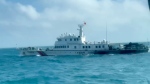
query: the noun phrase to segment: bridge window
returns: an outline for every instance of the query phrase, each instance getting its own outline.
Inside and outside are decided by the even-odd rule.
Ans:
[[[98,47],[101,48],[101,46]]]
[[[76,46],[73,47],[76,49]]]
[[[104,48],[105,48],[104,44],[103,47]]]
[[[97,46],[96,47],[97,49]]]
[[[64,40],[67,41],[67,39]]]
[[[69,40],[72,41],[72,39]]]
[[[78,41],[78,37],[76,40]]]
[[[76,38],[74,38],[74,41],[76,41]]]
[[[83,47],[84,49],[84,46]]]
[[[69,48],[69,46],[66,47]]]
[[[88,48],[88,46],[85,47]]]
[[[58,41],[61,41],[61,39],[58,39]]]
[[[89,47],[90,49],[90,46]]]

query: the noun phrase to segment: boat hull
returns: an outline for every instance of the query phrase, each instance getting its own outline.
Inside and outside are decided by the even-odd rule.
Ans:
[[[138,50],[113,50],[99,51],[95,51],[94,54],[133,54],[140,53],[144,53],[149,51],[149,49],[142,49]]]
[[[131,54],[134,53],[132,54],[137,53],[143,53],[148,52],[148,49],[144,49],[140,50],[120,50],[119,54]]]
[[[31,51],[33,52],[29,51],[22,51],[21,54],[23,56],[32,56],[30,55],[34,56],[32,55],[39,56],[50,56],[63,55],[85,55],[94,54],[94,51],[80,50],[71,50],[67,51],[63,50],[57,51],[59,50],[55,51],[57,50],[50,50],[48,51]]]

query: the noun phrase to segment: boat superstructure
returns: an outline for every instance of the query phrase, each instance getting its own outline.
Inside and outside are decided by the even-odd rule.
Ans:
[[[85,55],[94,54],[95,51],[100,51],[109,50],[109,43],[105,40],[104,40],[100,42],[87,42],[85,37],[83,33],[83,27],[87,24],[85,23],[83,24],[78,25],[79,29],[78,29],[79,31],[79,35],[77,36],[73,34],[66,34],[68,33],[62,34],[60,35],[55,42],[55,44],[53,48],[49,48],[49,47],[45,49],[37,48],[33,47],[23,48],[19,49],[21,50],[21,55],[36,55],[45,56],[49,55],[47,56],[54,55]]]

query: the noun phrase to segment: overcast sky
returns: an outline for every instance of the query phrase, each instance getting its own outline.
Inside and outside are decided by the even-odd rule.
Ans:
[[[137,42],[150,40],[150,13],[148,9],[148,5],[146,0],[0,0],[0,46],[1,48],[8,47],[12,47],[45,46],[54,45],[54,43],[57,37],[64,33],[71,33],[77,35],[78,35],[78,31],[77,30],[78,26],[77,25],[84,22],[84,20],[87,24],[84,28],[84,33],[86,36],[87,41],[91,41],[91,42],[104,40],[106,36],[105,31],[106,33],[106,24],[107,22],[108,32],[108,40],[113,43],[116,42]]]

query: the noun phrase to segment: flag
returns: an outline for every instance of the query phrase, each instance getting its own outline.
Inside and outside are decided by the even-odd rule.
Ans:
[[[84,22],[84,25],[86,25],[86,22]]]

